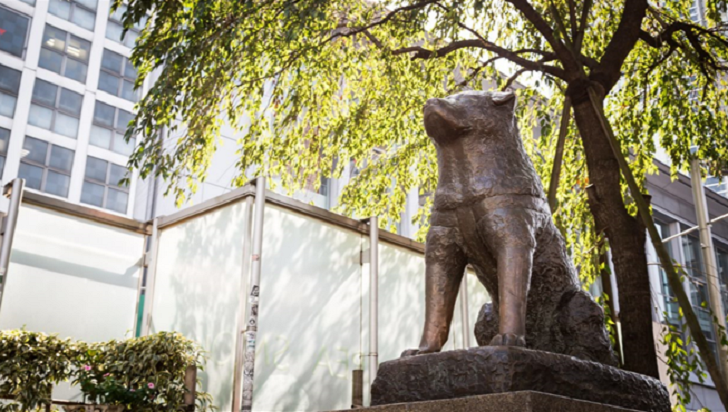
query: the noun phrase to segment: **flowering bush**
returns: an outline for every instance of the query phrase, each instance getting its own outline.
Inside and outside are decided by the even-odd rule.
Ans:
[[[127,410],[143,412],[152,411],[177,411],[183,407],[186,390],[184,385],[185,371],[191,364],[201,370],[203,366],[202,350],[193,342],[176,333],[163,332],[145,337],[96,343],[73,342],[44,334],[22,331],[0,331],[0,397],[11,397],[16,403],[8,405],[0,405],[0,412],[30,411],[49,402],[52,385],[64,381],[71,381],[79,386],[87,402],[126,406]],[[212,400],[209,394],[197,391],[197,410],[212,410]]]

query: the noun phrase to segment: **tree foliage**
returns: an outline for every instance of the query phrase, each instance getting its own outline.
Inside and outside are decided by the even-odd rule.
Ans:
[[[131,1],[125,20],[127,28],[154,9],[132,57],[140,70],[139,85],[149,76],[159,77],[139,106],[139,113],[129,133],[144,136],[129,163],[145,176],[156,173],[168,179],[170,190],[181,202],[206,176],[224,121],[245,134],[240,140],[237,185],[244,184],[246,173],[280,177],[284,186],[293,191],[322,176],[338,177],[352,158],[363,172],[346,187],[340,199],[340,211],[361,216],[379,214],[391,223],[400,219],[408,189],[417,188],[423,195],[434,191],[437,173],[434,150],[423,131],[421,109],[427,98],[444,96],[466,88],[507,87],[530,71],[536,74],[525,79],[532,86],[520,91],[519,121],[523,137],[538,137],[526,146],[547,186],[553,158],[559,109],[567,79],[565,64],[528,13],[536,13],[553,37],[580,44],[581,54],[576,58],[586,72],[597,68],[618,28],[625,1],[452,1],[388,2],[302,0],[275,1]],[[658,144],[670,155],[674,172],[687,164],[691,146],[697,145],[711,173],[716,174],[728,158],[728,140],[716,138],[728,130],[726,116],[719,106],[726,98],[726,89],[715,86],[727,52],[724,27],[714,23],[722,2],[711,2],[709,29],[689,21],[690,0],[650,3],[641,37],[624,64],[622,79],[607,99],[607,113],[639,179],[654,169],[652,162]],[[583,148],[572,129],[566,145],[557,221],[564,229],[577,262],[588,278],[598,271],[589,268],[597,244],[582,188],[587,185]],[[175,145],[162,149],[157,134],[162,127],[169,127]],[[415,218],[422,223],[428,208]],[[372,151],[383,147],[383,154]]]

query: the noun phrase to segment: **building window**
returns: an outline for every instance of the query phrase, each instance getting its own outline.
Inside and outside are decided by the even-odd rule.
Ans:
[[[26,137],[23,146],[28,153],[21,161],[18,176],[25,179],[27,187],[62,197],[67,197],[74,154],[74,151],[34,138]]]
[[[661,266],[659,270],[662,286],[662,294],[664,299],[667,321],[674,324],[678,324],[680,322],[679,307],[675,296],[669,284],[665,270]],[[655,221],[655,224],[662,239],[669,237],[671,235],[669,225],[659,221]],[[668,253],[672,258],[672,251],[668,244],[666,245]]]
[[[21,72],[16,70],[11,69],[4,66],[0,66],[0,115],[13,118],[21,79]]]
[[[708,308],[710,303],[707,285],[707,278],[699,238],[692,236],[682,236],[681,240],[684,258],[685,259],[684,266],[687,273],[690,286],[690,300],[709,345],[714,354],[717,355],[717,348],[712,319]]]
[[[97,1],[95,0],[50,0],[48,12],[63,19],[74,23],[81,27],[91,31],[94,30]]]
[[[39,61],[39,67],[52,71],[74,80],[84,83],[87,75],[89,54],[91,45],[88,41],[81,39],[66,32],[49,25],[46,25],[43,37],[43,41]]]
[[[117,53],[105,49],[102,61],[101,70],[99,77],[98,89],[133,102],[137,101],[137,95],[134,89],[134,85],[137,75],[137,71],[128,59]]]
[[[96,104],[92,128],[90,138],[90,144],[110,150],[127,156],[132,153],[135,145],[134,139],[130,139],[128,143],[124,140],[124,135],[128,124],[134,117],[132,113],[111,106],[98,101],[97,100]]]
[[[72,138],[76,138],[78,130],[80,114],[83,96],[64,88],[52,84],[38,78],[33,91],[28,123],[32,125],[50,130],[61,135]]]
[[[20,0],[32,6],[35,6],[36,0]]]
[[[8,146],[10,135],[10,130],[2,128],[0,128],[0,178],[3,172],[6,161]]]
[[[146,18],[137,23],[124,34],[123,33],[124,28],[122,21],[124,15],[127,9],[125,5],[121,4],[110,16],[107,23],[106,38],[119,43],[123,44],[129,48],[133,48],[141,30],[146,25]]]
[[[0,50],[7,52],[18,57],[23,57],[23,53],[25,49],[30,19],[27,17],[4,8],[0,6]]]
[[[717,268],[718,272],[718,277],[720,281],[720,289],[721,293],[724,312],[724,316],[728,316],[728,250],[717,248],[716,251]]]
[[[121,213],[126,213],[128,198],[128,187],[118,185],[119,181],[125,177],[127,170],[125,167],[116,165],[104,160],[92,157],[88,157],[86,167],[85,178],[82,191],[81,202],[91,205],[112,210]]]
[[[728,179],[715,176],[709,176],[706,180],[704,186],[709,189],[724,197],[728,197]]]

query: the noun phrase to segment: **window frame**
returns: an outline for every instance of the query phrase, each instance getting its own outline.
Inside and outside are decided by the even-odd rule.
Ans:
[[[60,1],[64,1],[70,4],[70,9],[69,18],[67,19],[57,15],[50,12],[50,7],[48,13],[65,21],[67,21],[85,30],[94,32],[97,21],[98,15],[98,0],[96,5],[96,9],[91,9],[84,5],[85,4],[80,3],[75,0],[57,0]],[[94,27],[89,29],[80,25],[73,20],[74,15],[76,7],[79,7],[84,10],[88,12],[92,12],[94,16]],[[53,0],[49,0],[49,6],[51,1]]]
[[[85,85],[88,79],[92,42],[88,40],[75,35],[70,32],[46,23],[41,41],[41,52],[44,49],[54,53],[62,54],[62,58],[60,72],[56,72],[50,69],[41,66],[41,58],[39,54],[38,67],[52,72],[71,80],[79,82]],[[44,39],[46,30],[49,26],[56,30],[66,33],[65,40],[65,46],[62,52],[58,49],[55,49],[46,45]],[[86,61],[69,55],[67,51],[70,43],[71,37],[73,37],[83,42],[87,42],[89,46],[87,54],[88,57]],[[86,72],[83,81],[66,76],[67,63],[68,59],[74,60],[86,65]]]
[[[77,140],[80,127],[80,119],[83,103],[84,95],[77,93],[74,91],[48,81],[38,78],[36,78],[33,90],[31,92],[31,106],[35,105],[52,110],[50,129],[45,129],[39,126],[34,125],[29,122],[28,124],[32,126],[47,130],[57,135],[72,139]],[[43,102],[36,101],[32,95],[38,81],[42,81],[51,85],[57,88],[54,105],[56,107],[52,107]],[[57,116],[57,112],[59,112],[70,117],[75,118],[79,120],[79,124],[76,131],[76,136],[72,137],[64,135],[55,131],[54,127],[56,123]],[[78,114],[75,114],[60,107],[59,106],[62,90],[66,90],[77,95],[81,96],[81,107]]]
[[[75,150],[59,145],[54,144],[49,141],[26,135],[24,139],[34,139],[46,143],[47,147],[45,157],[45,165],[21,156],[20,163],[42,168],[43,172],[41,179],[41,184],[40,189],[30,188],[52,196],[55,196],[67,199],[70,191],[73,163],[75,160]],[[45,190],[46,188],[48,173],[49,170],[62,175],[68,176],[69,182],[66,195],[62,196],[56,194],[50,193]],[[56,168],[50,165],[51,154],[54,146],[58,147],[64,150],[69,150],[72,154],[72,158],[70,167],[68,171]]]
[[[100,67],[100,71],[116,78],[117,78],[117,93],[113,94],[99,87],[101,80],[101,75],[99,75],[99,84],[97,84],[97,89],[111,95],[130,102],[135,103],[139,101],[138,90],[133,90],[135,96],[135,100],[130,100],[122,96],[124,81],[130,81],[134,85],[135,85],[137,77],[127,77],[125,73],[126,71],[127,65],[132,65],[128,57],[109,49],[104,48]],[[107,53],[113,53],[121,57],[121,67],[119,73],[117,73],[105,67],[103,63]]]
[[[101,128],[111,131],[111,139],[109,147],[102,147],[94,144],[89,141],[89,145],[101,148],[123,156],[130,156],[131,154],[122,153],[114,149],[115,145],[115,133],[122,132],[119,134],[125,135],[126,131],[126,125],[122,128],[118,128],[118,123],[120,111],[125,111],[134,117],[134,113],[125,110],[98,100],[95,101],[94,112],[92,119],[92,125]],[[96,121],[96,109],[100,103],[111,108],[114,110],[113,126],[111,127],[100,123]],[[136,139],[134,139],[134,145],[136,145]]]
[[[6,50],[0,50],[0,53],[6,53],[10,55],[20,59],[24,61],[27,53],[29,40],[29,36],[32,23],[32,17],[4,5],[5,4],[0,4],[0,8],[4,9],[8,12],[16,14],[22,18],[25,18],[27,21],[26,31],[24,37],[24,41],[22,49],[20,55],[14,54]]]
[[[94,207],[101,208],[116,213],[127,215],[131,199],[131,186],[121,186],[116,183],[109,183],[111,168],[113,166],[124,168],[124,166],[119,165],[108,159],[89,155],[88,154],[86,162],[88,165],[88,159],[93,159],[106,162],[106,167],[105,182],[102,182],[93,178],[88,177],[85,169],[81,191],[81,199],[83,199],[83,190],[85,183],[88,183],[103,186],[104,190],[102,206],[99,206],[84,202],[80,199],[80,203]],[[117,211],[108,207],[108,200],[109,188],[125,193],[127,196],[127,200],[124,212]]]

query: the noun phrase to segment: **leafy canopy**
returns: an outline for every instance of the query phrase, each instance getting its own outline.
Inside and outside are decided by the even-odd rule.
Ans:
[[[157,173],[169,181],[169,189],[180,202],[204,179],[225,121],[240,132],[237,186],[242,184],[247,174],[277,176],[290,191],[318,181],[320,176],[338,177],[352,158],[363,172],[345,188],[340,200],[340,211],[361,216],[378,214],[391,224],[402,214],[407,191],[417,187],[422,195],[433,192],[437,181],[435,154],[422,126],[422,108],[427,98],[445,96],[467,88],[505,88],[522,78],[530,87],[519,90],[518,118],[526,146],[546,186],[549,182],[558,132],[558,117],[567,85],[579,74],[609,73],[605,109],[625,152],[632,153],[632,166],[639,179],[652,169],[657,142],[672,159],[673,173],[687,164],[691,146],[697,145],[710,173],[717,173],[728,159],[727,120],[720,103],[727,100],[725,80],[720,74],[728,55],[725,27],[717,22],[726,0],[709,0],[707,21],[699,24],[690,20],[690,0],[647,1],[507,0],[378,1],[356,0],[181,1],[131,0],[124,23],[127,28],[148,14],[152,14],[131,57],[139,69],[138,85],[148,78],[157,80],[140,103],[138,114],[127,134],[143,136],[129,163],[144,176]],[[567,136],[556,217],[584,277],[593,278],[599,265],[595,258],[599,248],[583,189],[588,182],[582,146],[573,124]],[[629,20],[633,7],[647,7],[636,43],[620,42],[620,22]],[[173,144],[162,147],[157,135],[167,127]],[[415,219],[423,222],[430,205],[429,200]]]

